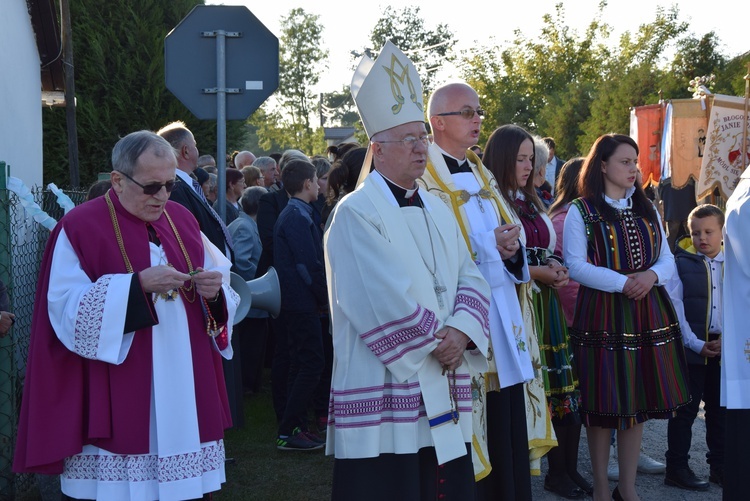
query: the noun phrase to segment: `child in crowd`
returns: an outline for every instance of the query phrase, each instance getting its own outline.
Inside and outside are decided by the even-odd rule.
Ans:
[[[704,401],[706,427],[707,461],[710,466],[709,480],[723,486],[725,428],[725,407],[720,406],[720,364],[722,321],[722,295],[724,255],[722,247],[722,228],[724,224],[724,214],[716,205],[705,204],[694,208],[688,217],[689,236],[680,241],[676,247],[675,260],[677,272],[666,285],[679,320],[689,368],[689,387],[692,400],[689,404],[678,409],[677,414],[668,424],[668,449],[666,453],[667,465],[665,484],[689,490],[707,490],[710,483],[698,479],[688,464],[692,433],[691,429],[698,412],[700,401]]]
[[[290,365],[287,392],[287,402],[279,427],[277,448],[281,450],[306,450],[323,448],[325,442],[317,436],[307,431],[306,422],[308,404],[315,391],[324,368],[324,357],[320,317],[320,311],[327,311],[327,291],[322,242],[321,227],[314,221],[312,204],[318,197],[319,188],[315,166],[305,159],[295,159],[286,164],[282,172],[282,183],[291,197],[286,207],[282,210],[274,227],[274,266],[278,274],[281,292],[281,310],[286,322]]]

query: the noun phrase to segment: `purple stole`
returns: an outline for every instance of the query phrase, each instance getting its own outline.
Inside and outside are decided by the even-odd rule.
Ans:
[[[62,227],[78,256],[83,269],[93,282],[103,275],[127,273],[122,253],[117,242],[105,197],[100,197],[73,209],[55,226],[46,245],[36,293],[26,376],[13,467],[13,471],[58,474],[63,471],[63,459],[81,453],[83,445],[91,444],[117,454],[145,454],[149,452],[149,431],[152,367],[151,327],[138,330],[125,360],[120,366],[86,359],[70,351],[59,341],[49,321],[47,299],[53,250]],[[183,297],[189,324],[200,440],[204,442],[222,439],[224,429],[232,426],[220,354],[215,350],[207,332],[200,296],[191,304]],[[127,255],[136,273],[151,266],[146,223],[126,211],[111,189],[109,193],[115,208]],[[166,208],[177,229],[194,268],[204,265],[204,252],[198,224],[190,212],[177,203],[168,202]],[[188,273],[186,260],[167,218],[163,215],[151,224],[156,231],[168,260],[177,270]]]

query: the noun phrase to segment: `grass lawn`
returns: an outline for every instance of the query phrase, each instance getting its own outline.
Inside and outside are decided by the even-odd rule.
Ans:
[[[277,450],[275,444],[277,428],[269,386],[265,384],[261,393],[245,397],[245,424],[242,429],[228,430],[225,436],[225,443],[227,458],[233,458],[235,462],[226,464],[227,481],[219,492],[214,495],[215,501],[242,500],[264,500],[305,501],[330,500],[333,465],[333,457],[324,455],[323,449],[309,452],[285,451]]]

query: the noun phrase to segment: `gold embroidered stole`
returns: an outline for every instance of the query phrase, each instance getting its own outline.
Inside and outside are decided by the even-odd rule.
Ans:
[[[498,190],[497,181],[473,151],[467,149],[466,156],[472,164],[471,169],[480,185],[480,190],[474,194],[469,193],[465,190],[456,188],[451,175],[441,156],[439,162],[433,162],[432,158],[428,158],[426,169],[424,174],[418,181],[424,189],[440,198],[445,203],[451,207],[468,248],[474,257],[469,236],[471,225],[465,210],[463,206],[474,196],[479,196],[482,200],[486,200],[495,212],[498,220],[504,223],[516,223],[513,211],[508,208]]]

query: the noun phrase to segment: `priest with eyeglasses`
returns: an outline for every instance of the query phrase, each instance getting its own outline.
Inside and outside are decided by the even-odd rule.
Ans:
[[[238,299],[229,286],[230,261],[204,236],[191,212],[168,198],[175,185],[176,152],[165,139],[147,130],[126,135],[113,147],[111,188],[106,194],[74,208],[60,220],[50,235],[41,265],[32,323],[30,346],[13,470],[20,473],[60,474],[63,494],[72,498],[138,500],[206,498],[225,481],[223,434],[231,422],[220,358],[231,358],[232,321]]]
[[[326,453],[335,455],[332,500],[435,499],[464,501],[474,499],[475,489],[470,446],[472,439],[472,374],[482,374],[487,368],[489,288],[473,261],[453,215],[439,199],[418,188],[416,181],[424,172],[431,138],[426,132],[421,83],[412,62],[389,41],[375,62],[366,56],[357,68],[350,88],[371,143],[365,166],[373,159],[375,170],[363,169],[360,187],[337,203],[324,242],[332,319],[334,359]]]

